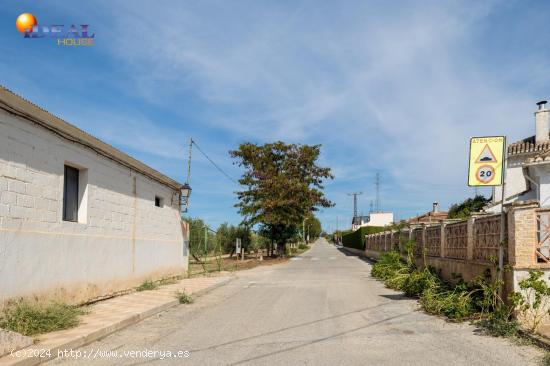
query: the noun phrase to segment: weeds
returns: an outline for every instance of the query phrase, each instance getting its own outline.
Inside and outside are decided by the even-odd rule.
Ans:
[[[181,291],[176,292],[176,297],[178,300],[180,304],[190,304],[194,301],[192,297],[183,290]]]
[[[143,291],[156,290],[154,289],[158,288],[158,284],[150,280],[145,280],[141,285],[136,288],[136,291],[140,292]]]
[[[482,327],[489,335],[497,337],[513,337],[517,336],[520,329],[519,323],[515,320],[511,319],[508,314],[498,312],[489,315],[488,317],[479,321],[478,325]]]
[[[80,321],[78,317],[86,313],[85,309],[65,304],[53,302],[48,304],[35,304],[25,301],[18,301],[7,305],[0,315],[0,328],[7,329],[28,336],[70,328],[78,325]]]
[[[406,249],[408,254],[406,263],[402,260],[400,254],[396,252],[385,253],[381,255],[378,262],[373,266],[372,275],[383,280],[386,286],[393,289],[403,291],[408,297],[418,297],[423,308],[428,313],[445,316],[451,319],[464,319],[472,316],[477,310],[475,295],[477,290],[471,289],[461,280],[455,285],[451,285],[440,278],[434,269],[430,268],[419,269],[415,266],[412,258],[413,246],[407,242]]]
[[[171,278],[164,278],[159,281],[158,282],[158,286],[161,286],[175,284],[182,278],[177,277],[173,277]]]

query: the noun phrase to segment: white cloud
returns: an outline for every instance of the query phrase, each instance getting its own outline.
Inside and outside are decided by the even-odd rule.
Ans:
[[[205,143],[217,161],[228,162],[227,151],[243,140],[266,141],[276,139],[323,144],[323,163],[334,168],[337,181],[327,184],[327,191],[339,205],[332,212],[349,215],[351,202],[344,193],[348,190],[364,190],[362,207],[365,212],[372,196],[374,171],[382,171],[384,206],[402,213],[429,208],[435,198],[445,205],[469,194],[465,182],[468,138],[473,135],[506,134],[513,140],[532,133],[532,111],[536,97],[531,94],[549,76],[537,55],[518,55],[512,67],[497,64],[484,54],[491,18],[506,6],[494,2],[386,1],[330,2],[305,1],[286,4],[275,2],[240,1],[236,2],[179,2],[164,6],[149,2],[103,3],[97,13],[113,15],[102,20],[102,26],[111,30],[109,56],[116,61],[117,84],[128,93],[184,117],[193,112],[203,128],[216,137]],[[134,112],[113,113],[111,109],[104,114],[88,116],[90,120],[111,120],[95,128],[103,137],[118,145],[168,158],[174,158],[182,154],[178,148],[191,129],[183,123],[169,126]],[[197,177],[209,185],[207,169]],[[519,83],[525,83],[526,88],[514,88]]]

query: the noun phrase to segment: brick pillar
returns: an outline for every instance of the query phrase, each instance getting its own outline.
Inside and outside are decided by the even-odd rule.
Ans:
[[[516,268],[525,268],[533,265],[537,263],[537,259],[535,254],[537,242],[537,220],[538,204],[530,202],[520,204],[516,204],[510,207],[507,214],[508,226],[508,261],[510,265]]]
[[[446,256],[445,250],[446,246],[446,237],[445,230],[447,223],[444,221],[443,220],[440,224],[440,257],[443,258]]]
[[[427,256],[426,233],[427,226],[426,224],[422,224],[422,258],[424,258],[424,256]]]
[[[467,260],[469,261],[473,260],[474,250],[474,225],[476,217],[475,216],[471,216],[467,221]]]

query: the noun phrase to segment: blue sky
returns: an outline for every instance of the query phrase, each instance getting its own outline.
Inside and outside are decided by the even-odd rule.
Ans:
[[[428,211],[435,200],[444,208],[474,194],[466,185],[468,137],[503,133],[511,141],[534,134],[534,111],[537,100],[550,98],[550,48],[548,44],[549,6],[542,1],[182,1],[71,1],[4,1],[0,9],[0,83],[46,109],[180,181],[185,179],[187,144],[190,135],[227,173],[236,178],[241,174],[227,153],[245,140],[260,143],[281,139],[293,143],[322,144],[321,164],[332,166],[336,179],[326,184],[326,194],[337,205],[318,214],[326,229],[350,224],[353,200],[346,193],[360,190],[359,211],[366,214],[374,194],[374,176],[380,172],[382,208],[402,218]],[[241,220],[234,207],[236,186],[215,169],[195,150],[191,181],[193,188],[190,215],[203,217],[214,227],[223,222],[237,223]],[[15,28],[15,18],[24,11],[34,14],[40,24],[89,24],[96,37],[93,47],[59,47],[50,39],[24,39]]]

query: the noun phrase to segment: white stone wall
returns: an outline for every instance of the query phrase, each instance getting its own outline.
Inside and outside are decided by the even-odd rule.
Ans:
[[[180,220],[178,192],[156,181],[115,162],[79,144],[71,142],[33,123],[0,111],[0,304],[11,297],[33,295],[60,298],[65,301],[78,302],[134,286],[146,278],[154,278],[183,273],[187,268],[187,247]],[[78,223],[62,221],[63,193],[63,176],[65,163],[81,169],[81,201]],[[163,197],[164,207],[155,207],[155,195]]]
[[[367,225],[365,226],[384,226],[389,225],[393,223],[393,213],[389,212],[380,212],[378,213],[370,213],[369,215],[370,219]]]

